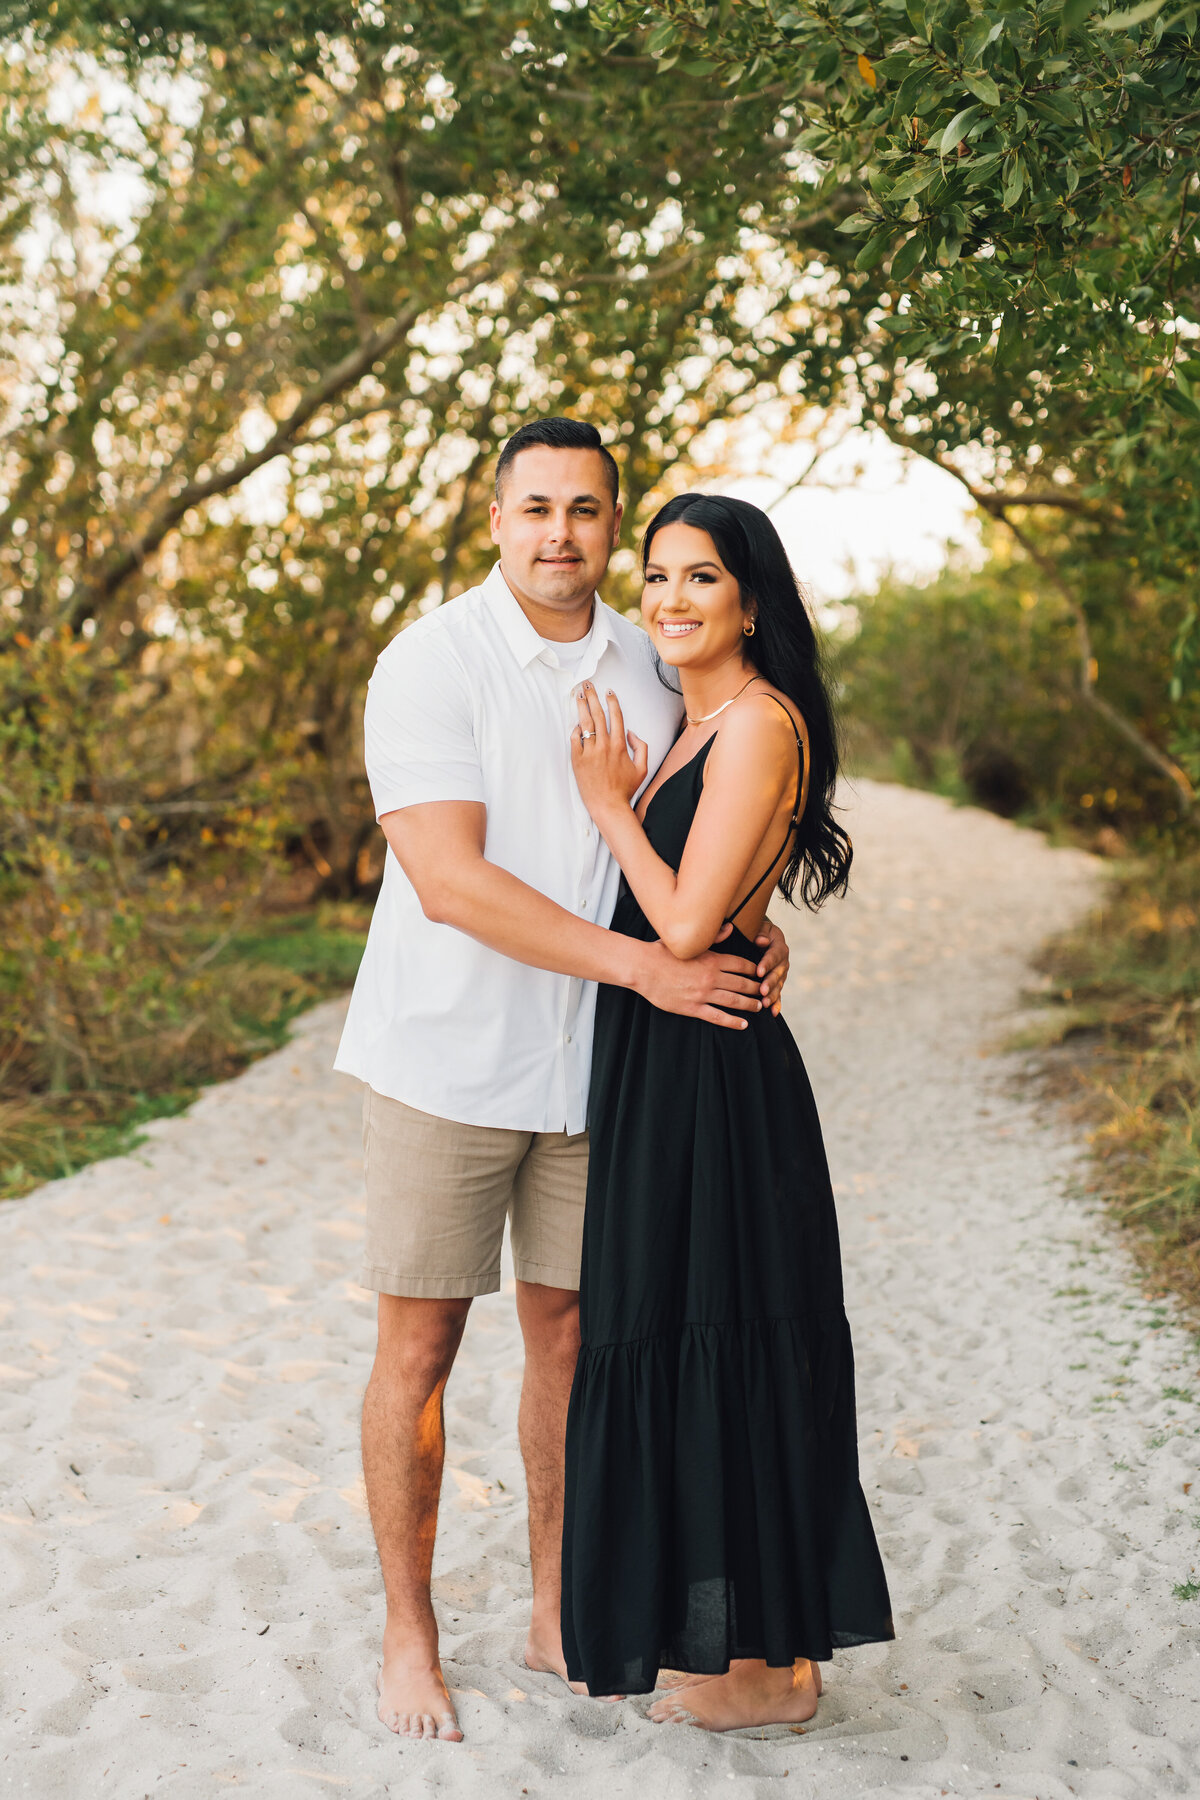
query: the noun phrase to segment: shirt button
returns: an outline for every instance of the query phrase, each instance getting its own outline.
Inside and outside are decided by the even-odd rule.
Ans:
[[[565,1038],[565,1044],[569,1046],[572,1042],[572,1034],[568,1033]]]

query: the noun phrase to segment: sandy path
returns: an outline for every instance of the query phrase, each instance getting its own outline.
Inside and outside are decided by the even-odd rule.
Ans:
[[[402,1746],[375,1726],[370,1696],[381,1607],[357,1464],[356,1416],[372,1343],[370,1302],[350,1281],[360,1220],[357,1091],[328,1072],[341,1005],[312,1012],[289,1048],[204,1096],[187,1117],[158,1123],[140,1153],[97,1166],[0,1211],[0,1373],[9,1453],[2,1471],[4,1630],[0,1791],[55,1796],[355,1795],[575,1795],[585,1800],[984,1795],[1020,1800],[1200,1793],[1200,1602],[1173,1599],[1172,1587],[1200,1574],[1194,1349],[1137,1291],[1099,1223],[1069,1194],[1079,1150],[1015,1088],[1016,1058],[984,1053],[1012,1023],[1030,951],[1088,902],[1096,878],[1087,860],[987,816],[900,789],[863,784],[851,821],[860,857],[854,898],[789,926],[797,957],[789,1010],[821,1103],[840,1198],[850,1314],[857,1342],[864,1475],[893,1585],[900,1639],[837,1657],[816,1728],[728,1740],[648,1724],[643,1706],[584,1703],[519,1665],[528,1590],[522,1479],[514,1435],[520,1352],[510,1297],[477,1305],[449,1396],[450,1451],[436,1585],[467,1744]]]

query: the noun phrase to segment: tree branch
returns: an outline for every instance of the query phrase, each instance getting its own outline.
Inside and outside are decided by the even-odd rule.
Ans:
[[[126,344],[118,349],[112,367],[118,374],[136,363],[144,351],[171,319],[185,312],[204,286],[210,272],[224,250],[250,221],[259,196],[252,193],[230,211],[208,245],[176,287],[147,316],[140,328]]]
[[[979,490],[953,463],[939,454],[928,455],[916,449],[910,440],[897,436],[883,420],[879,420],[886,435],[913,454],[923,455],[955,477],[982,509],[1002,523],[1063,599],[1075,624],[1078,653],[1077,693],[1082,703],[1097,714],[1175,787],[1185,811],[1191,809],[1196,794],[1186,773],[1139,730],[1137,726],[1096,691],[1096,665],[1086,613],[1058,565],[1008,513],[1012,506],[1038,504],[1027,496],[1006,497]]]
[[[975,493],[978,505],[999,517],[1005,510],[1016,507],[1025,508],[1038,507],[1055,509],[1072,513],[1085,518],[1098,520],[1105,515],[1093,505],[1077,495],[1051,488],[1041,490],[1031,489],[1015,494],[991,494],[981,491]],[[948,466],[939,456],[938,460],[942,467]]]
[[[109,600],[192,508],[217,495],[231,491],[262,465],[297,448],[305,439],[302,434],[312,418],[340,394],[352,388],[374,364],[394,349],[425,309],[425,303],[414,299],[306,390],[298,402],[258,451],[248,453],[230,466],[201,479],[192,479],[176,490],[141,532],[129,541],[98,578],[90,595],[81,594],[79,604],[89,608],[96,600]],[[447,298],[454,298],[492,278],[494,269],[472,269],[447,287]]]
[[[810,460],[800,476],[787,484],[765,510],[769,514],[774,512],[785,500],[802,487],[810,484],[810,478],[821,461],[827,455],[840,446],[852,430],[856,428],[856,421],[850,421],[835,437],[832,442],[824,445],[814,445]],[[818,485],[827,487],[831,484],[823,483]]]
[[[672,262],[648,268],[644,274],[634,276],[623,272],[580,275],[561,281],[556,277],[546,278],[564,290],[574,289],[589,285],[631,286],[649,283],[677,274],[691,266],[699,254],[702,246],[696,246]]]
[[[1044,552],[1025,531],[1001,510],[997,515],[1026,553],[1050,580],[1066,603],[1075,622],[1078,651],[1078,692],[1083,703],[1098,714],[1150,763],[1176,787],[1185,810],[1190,810],[1195,800],[1194,789],[1185,772],[1154,744],[1128,719],[1096,690],[1096,666],[1086,614],[1061,572],[1055,560]]]

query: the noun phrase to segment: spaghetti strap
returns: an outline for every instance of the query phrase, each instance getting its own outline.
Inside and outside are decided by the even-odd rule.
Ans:
[[[725,923],[732,923],[761,887],[777,864],[779,857],[787,847],[793,833],[800,821],[803,793],[805,762],[804,744],[789,708],[773,694],[768,693],[761,696],[770,699],[782,709],[792,727],[799,759],[798,783],[795,807],[788,823],[787,833],[780,850],[772,860],[759,878],[726,918]]]

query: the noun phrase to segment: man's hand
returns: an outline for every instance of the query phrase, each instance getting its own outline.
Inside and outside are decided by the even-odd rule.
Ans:
[[[678,959],[659,941],[645,945],[645,957],[640,959],[634,989],[658,1009],[692,1017],[737,1030],[745,1029],[746,1021],[732,1016],[731,1012],[759,1012],[762,1007],[754,965],[740,957],[713,949],[687,961]]]
[[[760,992],[775,1017],[780,1015],[782,993],[789,971],[790,952],[787,942],[778,926],[767,919],[763,931],[755,940],[756,947],[765,947],[766,952],[756,971],[761,983]]]

